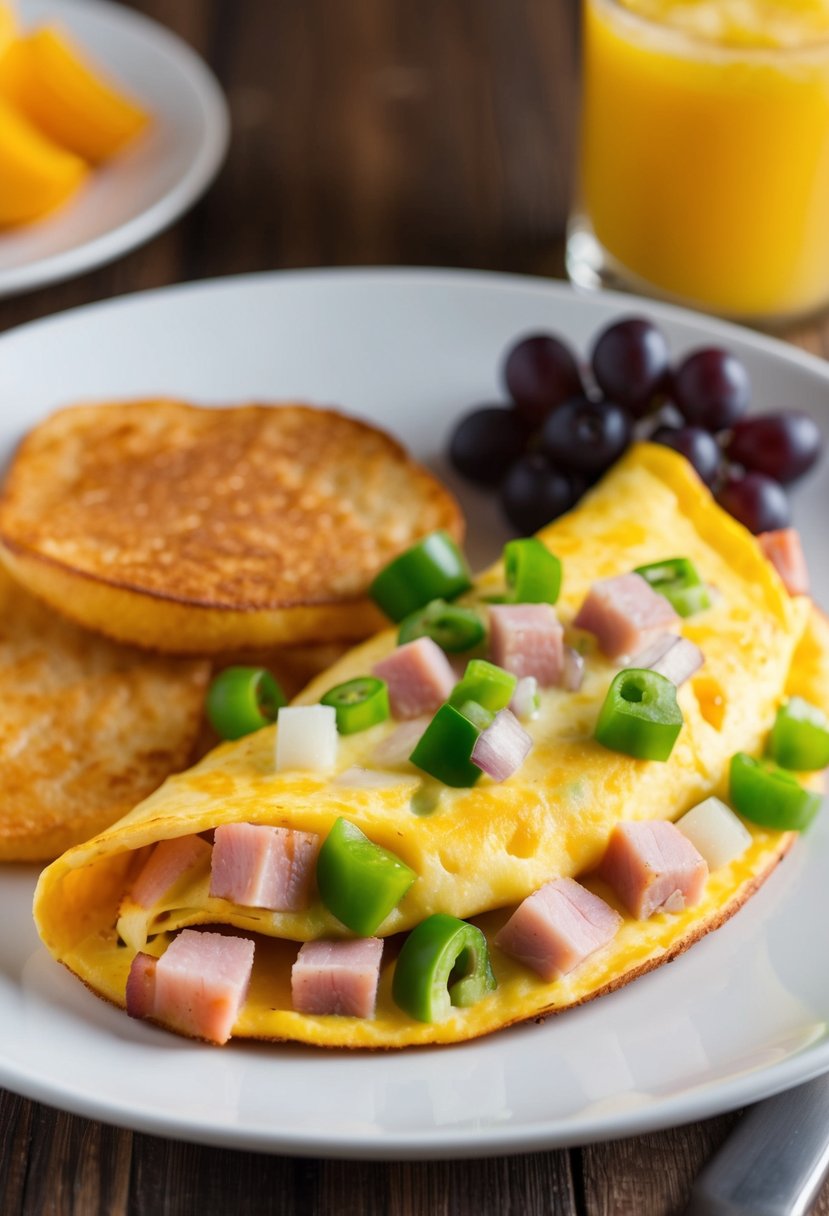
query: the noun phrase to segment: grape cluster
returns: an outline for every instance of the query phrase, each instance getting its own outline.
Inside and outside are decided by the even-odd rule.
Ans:
[[[460,420],[450,440],[450,459],[461,475],[483,486],[498,487],[502,509],[510,523],[521,533],[532,533],[573,506],[588,487],[620,457],[635,437],[672,447],[686,457],[726,510],[754,533],[787,527],[791,518],[785,487],[811,469],[821,453],[821,434],[815,421],[806,411],[788,410],[746,417],[752,391],[747,370],[735,355],[717,346],[694,350],[673,367],[665,334],[645,317],[627,317],[606,327],[593,342],[588,366],[582,368],[568,344],[554,334],[536,333],[520,338],[506,353],[501,374],[511,402],[475,408]]]

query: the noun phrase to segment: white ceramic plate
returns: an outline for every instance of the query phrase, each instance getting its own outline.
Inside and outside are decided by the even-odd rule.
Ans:
[[[374,1157],[436,1157],[510,1152],[614,1137],[694,1119],[759,1098],[829,1069],[829,976],[825,950],[829,902],[829,816],[825,816],[744,910],[677,961],[584,1008],[459,1047],[394,1053],[331,1053],[290,1046],[203,1047],[131,1020],[91,995],[40,948],[29,917],[35,871],[5,867],[0,891],[0,1084],[72,1111],[173,1137],[281,1152]],[[590,335],[615,314],[643,308],[661,321],[677,354],[698,343],[724,342],[745,359],[752,373],[758,406],[806,406],[829,429],[829,367],[784,345],[678,310],[617,297],[580,298],[564,286],[490,275],[381,271],[265,275],[150,293],[70,312],[0,337],[0,443],[4,451],[22,431],[52,408],[74,399],[166,393],[211,403],[286,398],[338,404],[386,425],[445,475],[441,454],[454,421],[469,405],[499,397],[497,363],[514,336],[540,327],[560,330],[584,351]],[[819,595],[829,604],[829,571],[823,561],[829,467],[825,464],[800,493],[797,508]],[[505,538],[492,502],[459,486],[468,513],[476,562],[494,556]]]
[[[190,207],[207,187],[224,159],[230,126],[224,98],[212,74],[190,47],[162,26],[122,6],[102,0],[21,0],[19,11],[23,28],[44,22],[59,22],[112,76],[153,112],[153,125],[135,144],[95,171],[71,202],[40,222],[0,232],[0,296],[13,294],[76,275],[112,260],[150,239]]]

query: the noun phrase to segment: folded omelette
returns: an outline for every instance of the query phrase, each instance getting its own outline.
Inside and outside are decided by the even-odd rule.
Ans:
[[[674,820],[711,794],[725,795],[730,760],[738,751],[760,756],[780,702],[795,693],[822,707],[829,705],[829,628],[805,595],[791,598],[754,538],[716,505],[685,460],[666,448],[640,444],[569,514],[544,529],[539,539],[561,559],[564,575],[557,611],[568,641],[578,645],[586,661],[580,690],[545,689],[537,718],[524,724],[534,744],[521,769],[500,784],[485,776],[472,789],[452,789],[428,778],[405,758],[383,759],[383,743],[400,726],[390,720],[339,740],[336,764],[330,774],[274,771],[276,725],[218,747],[191,770],[173,777],[113,827],[68,852],[43,871],[35,897],[35,922],[48,949],[98,995],[123,1007],[128,973],[138,952],[160,957],[179,930],[192,925],[235,929],[256,942],[250,990],[233,1028],[234,1036],[348,1047],[391,1047],[463,1040],[582,1002],[665,961],[735,912],[793,844],[794,834],[748,826],[753,842],[738,860],[711,873],[700,904],[635,920],[594,873],[616,824],[640,820]],[[291,969],[302,941],[350,936],[314,894],[303,912],[275,912],[237,905],[209,894],[209,862],[196,866],[148,910],[130,903],[129,889],[154,843],[202,834],[229,823],[262,824],[325,835],[343,817],[408,865],[418,877],[376,933],[386,940],[374,1017],[307,1015],[292,1009]],[[593,582],[680,554],[690,559],[712,591],[712,607],[681,622],[681,632],[704,652],[704,666],[677,691],[684,722],[669,761],[644,761],[604,748],[592,738],[598,713],[619,664],[604,657],[591,636],[574,629],[572,621]],[[395,960],[406,932],[437,911],[474,922],[486,934],[497,987],[483,999],[432,1024],[412,1019],[391,998]],[[499,949],[493,938],[520,902],[553,878],[577,877],[623,917],[617,936],[569,974],[548,982]],[[314,704],[330,687],[369,671],[396,646],[396,632],[390,630],[355,648],[309,685],[296,704]],[[464,602],[486,604],[504,592],[504,570],[500,562],[480,577]]]

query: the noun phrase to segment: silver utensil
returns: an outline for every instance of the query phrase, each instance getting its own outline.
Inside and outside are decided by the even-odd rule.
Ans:
[[[747,1111],[725,1143],[699,1175],[694,1186],[687,1216],[806,1216],[829,1169],[829,1076],[824,1076],[758,1104]]]

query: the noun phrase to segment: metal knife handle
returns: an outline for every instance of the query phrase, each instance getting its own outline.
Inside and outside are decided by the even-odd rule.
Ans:
[[[829,1169],[829,1076],[824,1076],[758,1104],[747,1111],[723,1146],[698,1176],[686,1216],[806,1216]]]

